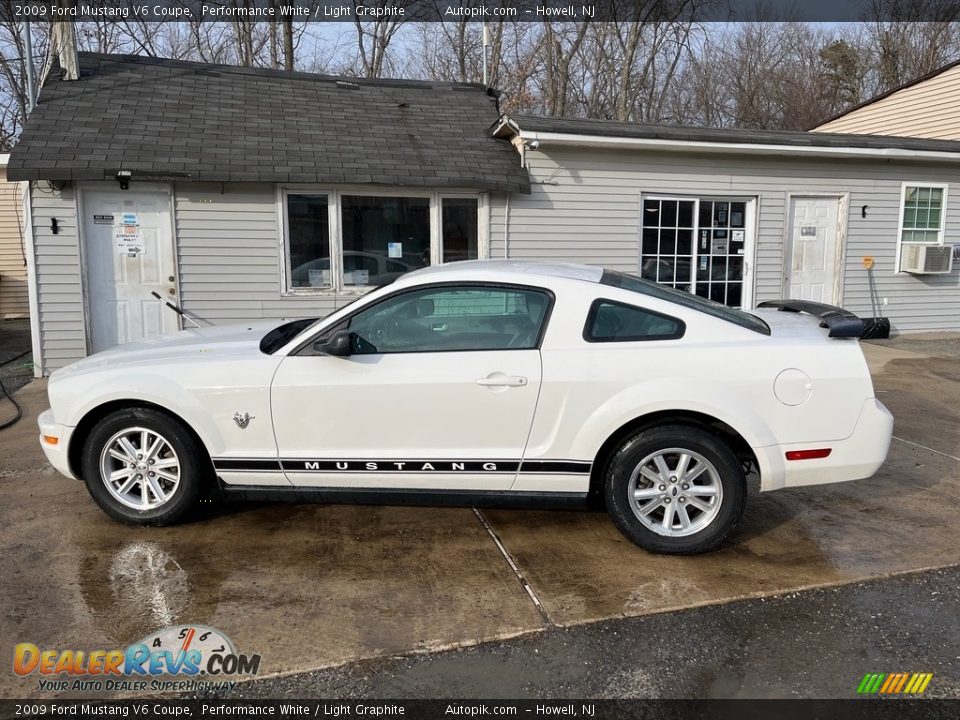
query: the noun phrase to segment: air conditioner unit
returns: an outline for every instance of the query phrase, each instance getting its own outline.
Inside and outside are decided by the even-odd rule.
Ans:
[[[953,250],[952,246],[903,244],[902,248],[901,271],[916,274],[945,274],[952,272],[952,256]]]

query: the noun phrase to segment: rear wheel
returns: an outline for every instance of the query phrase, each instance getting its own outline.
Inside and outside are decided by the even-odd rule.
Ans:
[[[192,434],[177,420],[162,412],[149,408],[128,408],[113,412],[100,421],[87,438],[83,451],[82,462],[84,480],[91,496],[106,513],[115,519],[131,525],[169,525],[181,520],[196,503],[207,472],[206,452]]]
[[[629,437],[614,454],[607,466],[604,482],[606,506],[616,525],[631,541],[652,552],[672,554],[697,554],[713,549],[732,531],[741,516],[745,502],[745,476],[740,463],[723,439],[705,429],[692,426],[672,425],[645,429]]]

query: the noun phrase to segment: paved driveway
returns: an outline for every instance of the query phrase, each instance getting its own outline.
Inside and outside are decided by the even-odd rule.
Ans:
[[[303,671],[358,659],[464,645],[611,617],[630,616],[872,578],[923,568],[960,564],[960,492],[960,360],[935,346],[920,354],[897,342],[892,346],[865,345],[880,396],[896,415],[895,440],[885,467],[873,480],[750,496],[744,519],[732,539],[718,552],[694,558],[659,557],[644,553],[626,541],[600,513],[299,505],[254,505],[205,508],[202,520],[168,529],[133,529],[111,522],[91,503],[82,484],[59,477],[45,463],[36,442],[35,415],[45,407],[44,382],[34,382],[18,393],[26,418],[0,435],[0,587],[2,656],[11,657],[13,643],[30,641],[44,647],[98,649],[122,646],[170,623],[197,623],[221,628],[242,651],[262,653],[261,674]],[[0,672],[0,696],[36,695],[36,683]]]

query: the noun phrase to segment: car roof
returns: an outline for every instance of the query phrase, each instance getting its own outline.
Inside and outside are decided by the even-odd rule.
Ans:
[[[510,260],[468,260],[427,267],[404,274],[400,280],[404,282],[411,281],[415,283],[452,280],[467,280],[500,281],[511,279],[515,281],[529,281],[531,275],[545,277],[570,279],[596,283],[600,281],[603,271],[602,267],[568,263],[559,263],[529,262]]]

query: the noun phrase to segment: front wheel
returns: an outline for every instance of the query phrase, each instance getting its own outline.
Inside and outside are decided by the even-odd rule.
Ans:
[[[623,443],[608,463],[604,479],[606,505],[610,515],[623,534],[637,545],[653,552],[669,554],[696,554],[712,550],[732,531],[742,514],[746,496],[744,472],[737,458],[723,439],[707,430],[692,426],[671,425],[644,429],[634,434]]]
[[[84,481],[92,498],[112,518],[131,525],[169,525],[181,520],[196,503],[209,465],[204,449],[191,433],[178,421],[165,413],[151,408],[128,408],[112,412],[100,421],[90,434],[83,448],[82,463]]]

